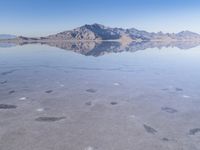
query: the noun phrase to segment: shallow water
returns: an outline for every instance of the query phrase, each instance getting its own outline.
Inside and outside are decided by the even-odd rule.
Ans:
[[[62,150],[66,149],[73,150],[133,150],[133,148],[139,150],[199,150],[200,146],[200,61],[200,47],[195,47],[185,50],[174,47],[163,48],[161,49],[155,47],[147,48],[135,47],[120,49],[113,44],[106,43],[100,50],[93,47],[92,49],[68,49],[60,46],[52,45],[30,44],[22,46],[6,47],[0,47],[0,107],[0,150]]]

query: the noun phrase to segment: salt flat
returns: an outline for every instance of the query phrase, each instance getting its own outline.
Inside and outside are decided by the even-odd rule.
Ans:
[[[87,56],[53,47],[36,44],[6,48],[0,48],[0,149],[3,150],[135,150],[199,150],[200,142],[200,74],[200,47],[185,50],[181,50],[177,48],[151,48],[135,52],[111,53],[99,56],[100,57]]]

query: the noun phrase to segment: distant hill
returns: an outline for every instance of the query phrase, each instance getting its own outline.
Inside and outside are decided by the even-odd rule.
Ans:
[[[0,34],[0,39],[14,39],[18,36],[6,34]]]

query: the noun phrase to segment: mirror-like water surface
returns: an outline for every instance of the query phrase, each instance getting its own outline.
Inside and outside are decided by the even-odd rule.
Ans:
[[[199,150],[200,146],[200,60],[200,47],[195,47],[195,44],[180,44],[159,46],[159,44],[145,43],[141,44],[135,43],[128,47],[124,47],[115,43],[106,43],[100,45],[84,44],[74,44],[52,43],[47,45],[35,44],[20,46],[16,46],[12,44],[4,44],[0,49],[0,149],[3,150],[74,150],[131,150],[135,149],[140,150]]]

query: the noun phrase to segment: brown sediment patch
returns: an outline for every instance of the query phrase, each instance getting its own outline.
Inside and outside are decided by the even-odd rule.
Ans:
[[[144,124],[145,125],[143,125],[145,129],[148,133],[154,134],[158,133],[156,132],[158,131],[153,128],[149,126]]]
[[[160,109],[168,113],[177,113],[178,111],[176,109],[168,107],[163,107]]]
[[[16,105],[4,104],[0,104],[0,109],[16,109],[18,107]]]
[[[39,117],[35,119],[36,121],[43,122],[54,122],[62,120],[66,118],[67,117]]]

